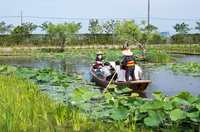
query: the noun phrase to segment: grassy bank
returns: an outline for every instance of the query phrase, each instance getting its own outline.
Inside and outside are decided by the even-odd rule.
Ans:
[[[8,76],[0,75],[0,116],[0,127],[1,131],[60,131],[126,131],[129,129],[124,127],[124,125],[120,124],[116,127],[117,124],[113,125],[109,124],[104,124],[100,121],[96,120],[95,122],[86,117],[86,114],[84,114],[76,108],[73,108],[68,105],[51,101],[47,95],[42,94],[35,84],[31,83],[27,80],[19,79],[17,75],[12,75]],[[129,130],[134,130],[130,125]]]

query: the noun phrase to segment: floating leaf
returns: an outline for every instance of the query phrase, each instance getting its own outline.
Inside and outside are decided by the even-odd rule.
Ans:
[[[120,106],[116,108],[112,114],[111,117],[112,118],[115,120],[119,120],[126,119],[128,111],[128,109],[127,108],[123,106]]]
[[[79,90],[84,93],[86,93],[90,91],[87,87],[82,87],[84,88],[80,88]]]
[[[62,86],[65,88],[67,88],[71,85],[66,84],[62,84]]]
[[[144,119],[144,123],[148,126],[158,126],[161,122],[162,124],[162,121],[166,119],[164,112],[160,111],[153,111],[149,112],[149,117],[148,117]]]
[[[171,103],[172,102],[164,102],[164,104],[163,105],[165,110],[171,110],[173,107]]]
[[[122,90],[119,90],[116,88],[113,90],[117,93],[123,93]]]
[[[154,95],[157,100],[160,100],[163,94],[163,92],[162,92],[155,91],[151,94]]]
[[[131,96],[134,97],[138,97],[140,95],[137,93],[132,93]]]
[[[192,121],[196,122],[200,122],[200,112],[199,111],[195,111],[197,112],[187,113],[187,117],[189,117]]]
[[[109,87],[110,88],[116,88],[118,86],[114,84],[110,84]]]
[[[122,88],[122,92],[124,93],[127,92],[131,92],[133,90],[127,87],[124,88]]]
[[[180,119],[184,119],[186,116],[185,112],[183,110],[177,109],[173,109],[175,110],[171,111],[169,115],[170,115],[171,119],[171,120],[175,121]]]
[[[71,98],[71,101],[75,102],[77,104],[81,102],[82,100],[83,102],[83,98],[79,96],[75,96]]]

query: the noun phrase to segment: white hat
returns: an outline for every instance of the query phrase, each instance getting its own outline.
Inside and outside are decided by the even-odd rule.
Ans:
[[[98,56],[98,54],[102,54],[103,56],[103,53],[99,51],[97,54]]]
[[[122,51],[122,54],[126,56],[132,56],[133,54],[128,47],[126,50]]]

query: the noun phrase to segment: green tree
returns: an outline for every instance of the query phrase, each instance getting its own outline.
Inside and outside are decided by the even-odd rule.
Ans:
[[[61,52],[64,52],[65,46],[66,43],[70,42],[73,37],[77,32],[78,34],[78,32],[82,26],[81,27],[81,23],[75,24],[74,22],[70,23],[66,23],[66,22],[63,24],[59,24],[55,25],[53,24],[49,25],[47,32],[51,36],[54,38],[59,40],[61,44]]]
[[[43,23],[41,24],[43,25],[38,26],[43,30],[41,31],[46,31],[46,33],[50,25],[52,25],[52,23],[47,21]],[[51,40],[50,42],[51,39],[49,34],[45,34],[45,35],[48,40],[47,44],[48,43],[50,46]]]
[[[14,27],[13,31],[11,33],[16,36],[16,42],[19,43],[23,44],[24,37],[27,38],[29,37],[29,31],[25,28],[22,26],[18,26]]]
[[[189,27],[189,24],[185,24],[184,22],[181,24],[177,24],[174,26],[173,26],[176,31],[176,32],[183,33],[184,34],[185,33],[189,33],[187,32],[191,30],[192,29],[187,27]]]
[[[123,42],[123,47],[125,47],[124,44],[125,41],[132,42],[138,46],[143,50],[142,54],[142,58],[145,60],[147,59],[145,55],[146,50],[144,46],[145,45],[143,45],[136,40],[140,40],[142,37],[142,33],[139,27],[135,22],[134,20],[130,20],[130,21],[125,20],[122,22],[117,22],[116,26],[115,27],[115,31],[117,35],[116,37],[117,39],[118,40]]]
[[[10,29],[14,27],[11,23],[10,25],[6,25],[6,24],[3,20],[0,24],[0,32],[1,34],[5,34],[7,32],[11,33],[9,32],[13,31]]]
[[[153,40],[153,36],[156,34],[157,35],[158,34],[157,31],[158,27],[155,26],[150,24],[148,25],[146,25],[146,21],[144,20],[142,20],[140,25],[143,25],[144,27],[145,28],[141,28],[139,29],[143,32],[143,36],[141,40],[144,44],[151,43],[149,42]]]
[[[94,38],[93,41],[94,39],[94,43],[96,43],[96,35],[98,32],[102,32],[102,27],[99,23],[98,19],[94,20],[95,19],[91,19],[89,22],[89,29],[88,30],[93,34]]]
[[[51,24],[52,26],[52,23],[47,21],[46,21],[39,26],[42,30],[43,31],[47,31],[48,28]]]
[[[112,44],[114,44],[114,38],[115,30],[115,26],[117,22],[117,21],[111,19],[110,21],[106,21],[106,23],[103,23],[103,28],[104,28],[106,33],[108,34],[111,33],[112,35]]]
[[[200,22],[196,22],[197,26],[196,25],[195,29],[200,31]]]

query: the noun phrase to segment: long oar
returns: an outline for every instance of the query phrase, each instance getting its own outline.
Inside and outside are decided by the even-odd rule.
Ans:
[[[105,93],[108,87],[112,81],[115,76],[117,72],[120,68],[120,65],[112,77],[107,86],[103,93],[104,96],[105,94]]]

